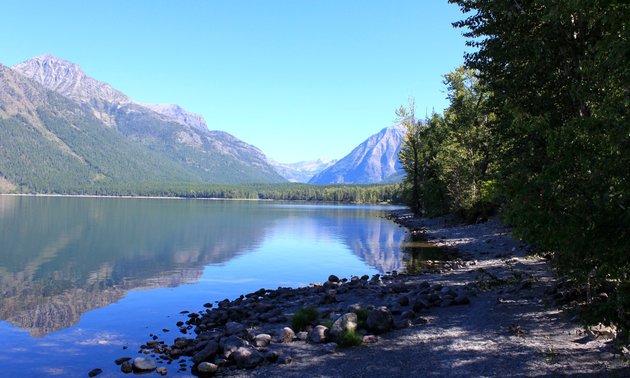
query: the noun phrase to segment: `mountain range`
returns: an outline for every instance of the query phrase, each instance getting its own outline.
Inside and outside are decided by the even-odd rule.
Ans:
[[[400,182],[404,174],[398,156],[406,130],[400,123],[383,129],[378,133],[371,136],[336,163],[317,174],[309,180],[308,184],[368,184]]]
[[[46,53],[9,68],[0,64],[0,191],[70,192],[110,185],[124,186],[133,183],[221,183],[232,184],[257,183],[306,182],[317,184],[387,182],[401,172],[397,157],[404,132],[400,126],[392,126],[369,138],[341,160],[321,159],[314,161],[285,164],[271,161],[257,148],[223,131],[209,130],[203,116],[190,112],[175,104],[141,104],[108,84],[88,76],[78,65]]]
[[[133,175],[134,180],[152,182],[263,183],[282,182],[286,181],[267,163],[267,157],[258,149],[222,131],[209,131],[202,116],[188,112],[176,105],[144,105],[136,102],[111,86],[90,77],[77,65],[51,55],[42,55],[14,66],[11,71],[3,67],[4,76],[3,85],[12,87],[1,94],[0,103],[31,103],[29,114],[15,106],[13,112],[3,114],[3,122],[26,120],[30,126],[39,125],[40,138],[62,142],[50,147],[60,149],[70,155],[76,155],[74,163],[90,168],[92,176],[104,181],[114,183],[126,182],[120,175],[129,170],[124,166],[131,164],[157,164]],[[120,138],[125,139],[124,145],[143,152],[126,156],[126,161],[107,175],[100,160],[89,159],[76,152],[89,142],[84,139],[85,133],[75,133],[71,128],[90,123],[94,132],[109,135],[116,140],[103,140],[97,148],[103,150],[104,155],[115,155],[121,145]],[[32,164],[43,169],[54,169],[59,163],[59,159],[48,159],[48,164]],[[28,91],[28,95],[15,98],[12,94]],[[75,136],[70,147],[68,136],[60,135],[69,133]],[[14,184],[30,186],[28,182],[18,180]],[[12,172],[2,169],[5,179],[11,180],[6,172]],[[82,121],[70,119],[71,114],[79,117]],[[48,101],[32,101],[39,98],[48,98]]]

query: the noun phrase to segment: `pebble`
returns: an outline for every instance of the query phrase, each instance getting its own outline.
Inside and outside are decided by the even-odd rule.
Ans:
[[[96,368],[87,373],[89,377],[94,377],[102,373],[103,372],[102,369],[98,368]]]

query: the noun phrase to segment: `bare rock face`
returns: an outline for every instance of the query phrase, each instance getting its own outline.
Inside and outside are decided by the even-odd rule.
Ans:
[[[108,84],[94,79],[88,76],[78,65],[49,54],[45,54],[28,60],[12,67],[23,75],[40,83],[47,88],[58,92],[66,97],[83,102],[87,102],[95,98],[106,100],[112,103],[128,103],[132,101],[121,92],[115,89]]]
[[[144,104],[144,106],[159,114],[163,115],[180,122],[181,123],[202,131],[207,131],[208,129],[206,122],[203,116],[188,111],[175,104]]]
[[[377,183],[390,180],[395,181],[394,177],[402,178],[403,173],[398,156],[406,131],[404,125],[398,124],[381,130],[380,132],[371,136],[347,155],[331,166],[317,174],[310,180],[308,184],[334,184],[338,183],[355,184],[362,184]]]

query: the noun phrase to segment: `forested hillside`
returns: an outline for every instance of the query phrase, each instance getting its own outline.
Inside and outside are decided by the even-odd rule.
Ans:
[[[76,191],[86,191],[95,186],[117,183],[144,182],[201,182],[194,175],[173,162],[142,146],[132,142],[113,130],[104,126],[102,122],[77,104],[54,92],[48,90],[5,67],[0,65],[0,176],[17,187],[18,191],[45,193],[66,193]]]

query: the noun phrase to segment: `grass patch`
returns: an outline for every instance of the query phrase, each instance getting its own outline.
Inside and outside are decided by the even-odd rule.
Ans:
[[[318,311],[314,308],[310,307],[305,307],[298,310],[293,316],[291,323],[291,327],[295,332],[304,331],[306,327],[318,319],[319,315]]]
[[[367,329],[367,319],[369,314],[369,310],[362,308],[354,311],[354,312],[357,316],[357,328],[360,329]]]
[[[361,345],[363,340],[362,336],[358,334],[354,331],[345,330],[341,336],[338,341],[338,345],[341,347],[352,347]]]

